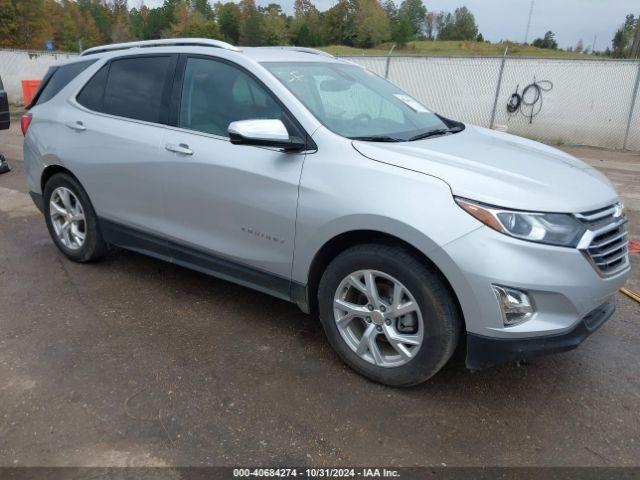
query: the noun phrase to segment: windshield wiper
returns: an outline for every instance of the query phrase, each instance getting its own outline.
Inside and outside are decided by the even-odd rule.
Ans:
[[[400,142],[404,141],[404,140],[384,135],[375,135],[373,136],[363,136],[349,137],[350,139],[355,140],[365,141],[378,142]]]
[[[409,138],[408,141],[413,141],[427,138],[440,135],[444,135],[450,133],[458,133],[463,129],[460,127],[454,127],[452,128],[447,128],[430,130],[414,136]]]

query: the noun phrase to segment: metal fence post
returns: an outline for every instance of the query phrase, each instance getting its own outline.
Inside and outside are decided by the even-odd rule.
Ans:
[[[499,95],[501,88],[502,81],[504,68],[507,54],[508,50],[508,46],[505,50],[502,60],[500,68],[498,80],[496,90],[491,117],[489,129],[493,129],[494,125],[497,106]]]
[[[623,150],[627,150],[628,140],[630,132],[631,125],[633,118],[640,82],[640,62],[638,62],[638,66],[635,81],[629,113],[623,145]]]
[[[387,79],[388,79],[389,70],[390,64],[391,56],[396,46],[396,44],[394,43],[389,51],[386,59],[385,72],[384,78]]]

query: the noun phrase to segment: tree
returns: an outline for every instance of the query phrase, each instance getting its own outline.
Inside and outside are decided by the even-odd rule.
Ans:
[[[264,33],[264,42],[268,45],[286,45],[288,38],[286,19],[286,14],[283,13],[280,5],[272,3],[266,7],[263,21]]]
[[[239,5],[240,9],[240,29],[239,42],[241,45],[254,46],[260,46],[263,42],[263,21],[261,13],[258,10],[254,0],[241,0]]]
[[[389,39],[391,35],[391,30],[389,20],[383,8],[377,0],[356,0],[357,10],[355,19],[354,46],[365,48],[369,48],[379,44]]]
[[[456,40],[471,41],[475,40],[478,34],[478,28],[476,24],[474,15],[470,12],[468,8],[463,6],[455,10],[453,14],[448,13],[442,18],[441,23],[438,29],[438,40]]]
[[[10,0],[0,0],[0,47],[6,48],[17,47],[17,38],[18,34],[17,29],[17,21],[15,8],[13,2]]]
[[[228,42],[235,44],[239,43],[240,35],[240,9],[238,5],[232,2],[228,2],[226,3],[220,3],[216,4],[216,11],[219,29],[223,39]]]
[[[408,18],[404,17],[400,17],[392,24],[391,31],[391,40],[395,43],[400,47],[405,46],[407,42],[411,40],[414,35],[414,31],[413,27]]]
[[[42,45],[38,45],[36,41],[40,29],[43,24],[43,20],[44,0],[12,0],[14,19],[12,23],[14,26],[13,46],[21,48],[42,48]]]
[[[292,30],[292,42],[297,45],[310,47],[322,45],[324,42],[323,28],[320,13],[315,6],[310,0],[295,0],[294,5],[294,17],[291,28]]]
[[[325,12],[323,17],[324,23],[324,36],[327,42],[331,44],[339,44],[353,46],[355,34],[355,20],[356,6],[353,0],[339,0],[335,5]]]
[[[398,11],[398,19],[404,19],[409,23],[411,30],[411,37],[414,38],[423,34],[425,29],[425,19],[427,12],[427,10],[421,0],[404,0],[401,5]]]
[[[437,32],[437,24],[436,20],[437,18],[437,14],[433,12],[427,12],[425,19],[425,32],[426,38],[430,40],[434,40],[436,36]]]
[[[612,56],[619,58],[630,57],[635,46],[631,43],[636,43],[635,36],[640,34],[634,33],[638,31],[639,18],[637,18],[632,14],[628,14],[625,19],[625,21],[621,27],[617,30],[612,40]]]
[[[183,0],[175,6],[174,15],[174,21],[171,25],[170,30],[166,32],[168,37],[187,37],[210,38],[218,38],[220,37],[217,25],[213,19],[213,13],[211,10],[210,15],[203,8],[201,4],[199,8],[196,0]]]
[[[547,31],[544,36],[544,38],[539,38],[535,39],[532,43],[533,46],[538,48],[547,49],[558,50],[558,44],[555,38],[555,34],[551,31]]]
[[[584,51],[584,43],[582,39],[580,39],[576,45],[575,49],[573,50],[577,53],[583,53]]]
[[[192,0],[192,5],[193,10],[201,15],[205,20],[210,21],[214,20],[215,17],[213,9],[210,4],[208,0]]]
[[[392,21],[397,21],[398,9],[394,1],[392,0],[384,0],[386,1],[382,2],[382,6],[386,13],[388,18]]]

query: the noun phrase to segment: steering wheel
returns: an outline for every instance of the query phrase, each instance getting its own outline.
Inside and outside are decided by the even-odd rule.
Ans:
[[[366,113],[360,113],[353,118],[352,121],[357,122],[370,122],[372,119],[370,115]]]

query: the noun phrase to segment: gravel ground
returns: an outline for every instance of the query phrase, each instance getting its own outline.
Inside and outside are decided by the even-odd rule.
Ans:
[[[363,465],[412,466],[429,465],[560,466],[639,466],[640,460],[640,358],[638,354],[640,305],[620,294],[616,315],[575,351],[534,360],[524,365],[511,364],[471,374],[456,360],[434,378],[416,389],[396,390],[371,383],[346,368],[329,349],[317,320],[303,314],[293,305],[220,280],[128,252],[117,253],[101,263],[80,266],[64,259],[50,241],[42,218],[28,198],[21,158],[21,136],[16,127],[0,134],[0,151],[7,156],[14,171],[0,176],[0,466],[41,466],[90,465],[112,466],[289,465]],[[615,183],[627,205],[632,237],[640,238],[640,155],[581,148],[565,148],[604,171]],[[637,254],[631,288],[640,291]]]

